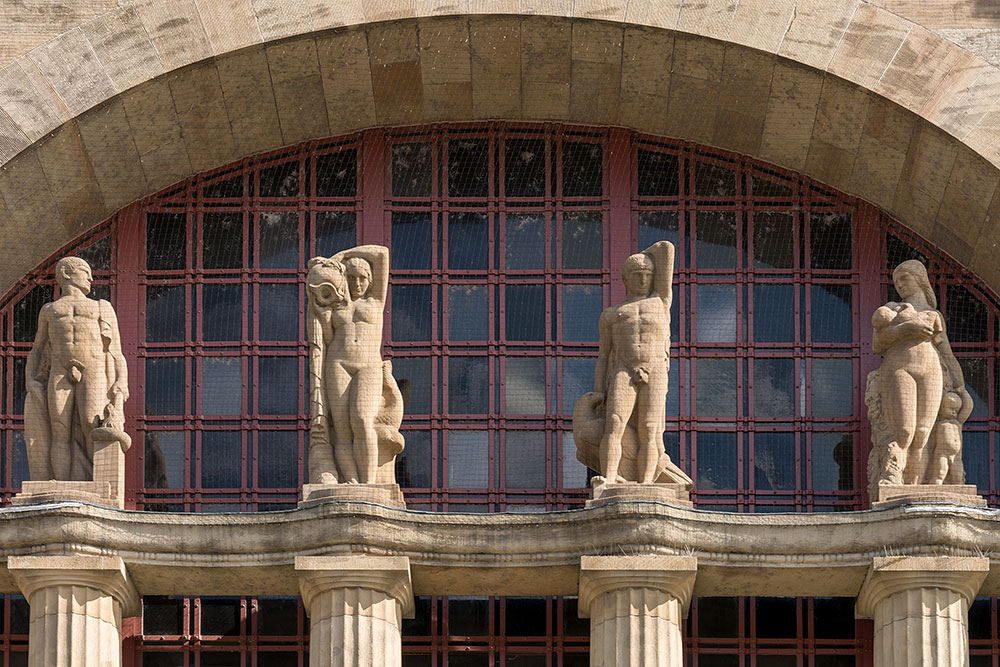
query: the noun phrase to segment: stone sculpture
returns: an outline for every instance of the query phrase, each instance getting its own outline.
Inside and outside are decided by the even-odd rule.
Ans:
[[[966,389],[962,370],[950,347],[942,314],[936,309],[937,303],[923,264],[916,260],[907,260],[893,270],[893,282],[902,301],[888,303],[875,311],[872,320],[874,329],[873,350],[884,357],[879,369],[868,375],[865,398],[872,427],[873,448],[868,463],[870,494],[873,499],[879,498],[880,487],[899,485],[963,485],[965,480],[961,456],[961,428],[973,409],[973,400]]]
[[[309,456],[309,483],[325,485],[344,483],[395,484],[394,460],[405,444],[399,431],[403,413],[403,398],[392,374],[391,362],[382,360],[380,354],[384,312],[388,285],[389,255],[386,246],[365,245],[340,252],[329,258],[317,257],[308,261],[307,287],[308,303],[307,327],[310,355],[310,398],[312,413]]]
[[[599,321],[600,348],[595,375],[594,391],[580,398],[574,409],[573,424],[578,460],[601,473],[591,481],[595,486],[628,482],[681,484],[686,489],[691,489],[692,481],[683,471],[672,463],[663,448],[666,397],[668,384],[671,289],[675,246],[666,241],[659,241],[645,250],[626,259],[621,272],[628,296],[622,304],[604,310]]]
[[[26,362],[25,436],[31,481],[58,480],[90,481],[94,479],[95,442],[118,441],[123,452],[132,442],[124,431],[124,402],[128,399],[127,368],[122,349],[116,314],[108,301],[88,298],[93,278],[90,266],[80,257],[66,257],[56,263],[55,274],[61,293],[58,299],[43,306],[40,312],[35,340]]]

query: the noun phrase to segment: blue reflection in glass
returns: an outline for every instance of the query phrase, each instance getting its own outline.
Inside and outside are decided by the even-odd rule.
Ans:
[[[264,415],[296,415],[299,411],[299,404],[298,357],[260,357],[259,362],[259,412]]]
[[[696,337],[699,342],[734,342],[736,338],[737,319],[736,310],[736,285],[705,284],[697,286],[697,316]]]
[[[757,284],[753,286],[754,300],[754,340],[760,342],[794,342],[795,335],[794,286],[790,285]]]
[[[563,217],[562,228],[562,268],[567,269],[592,269],[599,270],[603,264],[602,221],[602,213],[598,211],[586,211],[588,212],[565,213]]]
[[[543,214],[507,214],[505,225],[505,268],[510,269],[545,269],[545,223]]]
[[[185,360],[181,358],[147,358],[145,364],[145,410],[147,415],[183,415],[185,410]]]
[[[186,285],[147,285],[146,290],[146,342],[184,341],[185,335]]]
[[[206,488],[237,488],[241,486],[241,433],[237,431],[202,431],[201,487]]]
[[[145,438],[144,467],[144,479],[146,488],[173,488],[178,489],[184,487],[185,453],[185,433],[181,431],[147,431]]]
[[[643,211],[638,214],[638,241],[636,251],[640,252],[660,240],[666,240],[677,246],[678,242],[678,213],[674,211]],[[679,256],[675,259],[675,263],[679,263]]]
[[[243,304],[242,299],[242,285],[236,284],[205,284],[202,288],[202,339],[206,341],[239,341],[242,337]]]
[[[851,342],[853,338],[853,321],[851,304],[852,298],[852,286],[845,284],[835,284],[817,285],[813,284],[811,288],[811,337],[814,342]]]
[[[593,390],[596,365],[596,358],[590,357],[573,358],[564,356],[562,363],[562,414],[572,414],[576,402],[583,394]]]
[[[489,486],[489,434],[485,431],[466,431],[452,430],[447,434],[448,450],[447,454],[448,488],[485,488]]]
[[[258,431],[258,462],[257,485],[261,487],[274,488],[297,488],[299,484],[298,463],[298,435],[296,431]]]
[[[448,217],[448,265],[450,269],[469,270],[488,270],[488,232],[487,215],[483,213],[450,213]]]
[[[431,359],[424,357],[393,357],[392,362],[393,374],[404,400],[404,413],[408,415],[415,414],[429,414],[431,410]]]
[[[754,437],[754,489],[759,490],[791,490],[795,488],[795,436],[791,433],[757,433]]]
[[[487,357],[465,357],[451,356],[448,361],[448,411],[453,414],[484,414],[489,412],[489,366]]]
[[[541,285],[507,285],[505,289],[505,331],[507,340],[516,341],[540,341],[545,339],[545,287]]]
[[[391,325],[392,338],[396,341],[426,341],[431,339],[431,285],[404,285],[398,284],[392,286],[391,291],[392,304]]]
[[[461,284],[448,286],[448,322],[449,340],[456,341],[484,341],[489,339],[489,324],[488,287],[484,285]]]
[[[357,245],[356,227],[356,216],[354,212],[334,211],[325,211],[315,213],[315,230],[316,242],[314,254],[328,257],[340,251],[353,247]]]
[[[795,402],[795,373],[794,360],[790,358],[770,358],[758,357],[753,360],[754,374],[754,405],[755,415],[759,417],[793,417]]]
[[[963,433],[962,454],[967,484],[975,484],[979,493],[988,493],[991,487],[990,480],[989,433],[985,432],[967,431]]]
[[[853,479],[854,456],[853,433],[812,433],[812,489],[817,490],[852,490],[854,486]]]
[[[733,433],[709,432],[700,432],[696,436],[697,476],[695,477],[697,487],[702,490],[723,489],[737,489],[737,435]]]
[[[395,466],[397,483],[404,488],[429,488],[432,482],[431,471],[431,435],[429,431],[404,431],[405,447],[402,453],[397,456]]]
[[[201,413],[207,415],[241,415],[242,390],[244,385],[240,358],[233,356],[226,357],[207,357],[203,359],[202,366],[201,401]]]
[[[973,409],[969,417],[987,417],[989,412],[988,408],[989,384],[989,367],[988,360],[983,358],[977,358],[961,357],[958,361],[962,369],[966,388],[973,400]]]
[[[812,416],[821,417],[845,416],[853,416],[853,368],[851,359],[813,359],[812,366]]]
[[[603,302],[603,289],[601,285],[563,285],[562,290],[562,316],[563,340],[570,342],[595,342],[599,340],[598,324],[602,310]]]
[[[301,318],[299,303],[299,285],[291,284],[261,284],[259,290],[258,334],[261,341],[297,341],[299,334],[299,325]]]
[[[392,216],[391,235],[392,239],[391,258],[391,264],[393,269],[429,269],[431,265],[432,250],[431,235],[431,214],[422,212],[394,212]]]
[[[299,240],[299,218],[297,213],[293,212],[279,211],[281,212],[260,212],[259,217],[259,244],[258,253],[261,268],[298,268],[300,263],[298,246]]]

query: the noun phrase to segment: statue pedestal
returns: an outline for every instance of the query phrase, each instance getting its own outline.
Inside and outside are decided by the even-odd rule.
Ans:
[[[686,507],[693,507],[688,490],[684,484],[668,483],[660,484],[621,483],[613,484],[601,483],[593,487],[592,494],[592,499],[586,502],[586,508],[597,507],[612,502],[641,501],[651,501]]]
[[[878,497],[872,499],[872,508],[889,507],[906,503],[933,502],[943,502],[986,507],[987,501],[978,495],[977,487],[973,485],[947,485],[917,484],[915,485],[879,485],[878,490]]]
[[[131,438],[124,432],[106,426],[93,430],[92,435],[94,444],[93,481],[69,481],[63,480],[25,481],[22,486],[22,491],[11,499],[11,505],[30,505],[69,501],[85,502],[120,508],[124,508],[125,473],[125,453],[131,444]]]
[[[366,502],[405,509],[405,501],[399,486],[395,484],[303,484],[303,500],[297,504],[300,508],[309,507],[328,501]]]

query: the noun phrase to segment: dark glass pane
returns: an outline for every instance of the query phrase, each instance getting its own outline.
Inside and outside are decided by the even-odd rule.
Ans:
[[[737,411],[737,363],[735,359],[713,358],[701,358],[696,361],[696,390],[697,394],[696,403],[697,415],[702,416],[735,416]]]
[[[509,197],[541,197],[545,195],[545,142],[539,139],[509,138],[504,141],[505,194]]]
[[[299,667],[298,653],[291,651],[272,651],[264,652],[262,651],[257,653],[257,658],[256,667]],[[308,658],[301,664],[308,665]]]
[[[724,268],[735,268],[737,257],[736,243],[737,231],[737,218],[735,213],[727,212],[698,212],[696,216],[696,267],[701,269]]]
[[[431,195],[432,169],[432,144],[427,142],[394,143],[391,152],[391,168],[392,196],[397,197],[426,197]]]
[[[414,619],[402,619],[402,634],[405,637],[418,636],[428,636],[431,634],[432,614],[432,602],[430,597],[426,596],[415,596],[414,601]],[[437,606],[436,601],[434,606]]]
[[[856,667],[856,660],[855,656],[847,655],[839,655],[817,654],[814,660],[813,667]],[[992,667],[992,662],[987,664]],[[972,667],[975,667],[974,662]]]
[[[695,193],[699,196],[736,196],[736,185],[735,170],[732,168],[705,162],[695,162]]]
[[[813,433],[812,438],[812,489],[817,490],[852,490],[854,486],[854,450],[853,433]]]
[[[602,145],[598,143],[564,141],[562,146],[563,174],[563,196],[590,196],[601,197],[603,189],[603,154]]]
[[[12,445],[12,468],[11,472],[12,482],[13,489],[19,489],[24,481],[29,479],[29,469],[26,448],[23,431],[11,431]]]
[[[589,212],[567,213],[563,214],[562,233],[562,265],[564,269],[589,269],[600,270],[603,264],[602,225],[602,213]]]
[[[509,430],[506,434],[505,447],[505,472],[506,488],[521,488],[542,489],[546,487],[546,433],[542,431],[514,431]]]
[[[698,660],[699,667],[739,667],[741,664],[739,655],[719,654],[700,654]]]
[[[753,288],[754,300],[753,324],[755,342],[794,342],[795,336],[794,285],[755,284]]]
[[[356,226],[356,214],[352,211],[346,212],[334,211],[315,212],[315,229],[316,243],[314,253],[321,256],[328,257],[333,255],[342,250],[348,249],[357,245]]]
[[[201,634],[210,635],[240,635],[240,600],[235,598],[212,598],[202,597],[201,602]]]
[[[489,142],[486,138],[468,139],[457,139],[453,138],[448,140],[448,191],[450,197],[485,197],[488,193]]]
[[[573,637],[590,637],[590,625],[589,620],[580,618],[578,610],[578,599],[575,597],[563,597],[563,632],[566,636]]]
[[[26,387],[26,357],[21,356],[11,358],[12,363],[13,377],[12,395],[13,403],[13,413],[17,415],[23,414],[27,392]]]
[[[463,284],[448,286],[448,307],[449,339],[453,341],[484,341],[489,339],[489,310],[488,289],[487,285],[474,285]]]
[[[976,598],[970,608],[968,614],[968,632],[970,640],[990,640],[992,636],[991,599],[987,598]]]
[[[507,340],[516,341],[539,341],[545,339],[545,287],[541,285],[507,285],[505,289],[505,332]]]
[[[183,653],[179,652],[156,652],[144,651],[142,655],[142,667],[185,667],[185,658]]]
[[[853,416],[853,372],[852,359],[814,359],[812,365],[812,415],[817,417],[838,416]]]
[[[637,158],[638,168],[638,196],[677,196],[679,191],[679,165],[677,156],[667,153],[639,149]]]
[[[853,598],[832,598],[816,597],[813,601],[814,636],[818,639],[853,639],[855,635],[854,602]]]
[[[795,436],[791,433],[774,433],[758,432],[754,438],[754,489],[759,490],[792,490],[796,488],[795,471]]]
[[[404,488],[429,488],[432,482],[431,471],[431,436],[429,431],[406,431],[403,433],[405,440],[405,447],[402,453],[397,456],[395,466],[397,483]]]
[[[486,414],[489,410],[489,380],[488,359],[484,357],[461,357],[453,356],[448,359],[448,394],[449,398],[448,411],[453,414]]]
[[[258,431],[258,462],[257,485],[261,487],[276,488],[296,488],[299,482],[298,465],[299,458],[298,435],[296,431]]]
[[[491,664],[489,653],[481,652],[465,652],[457,653],[453,652],[448,654],[448,663],[449,667],[487,667]]]
[[[258,601],[258,631],[259,635],[280,636],[294,636],[298,634],[298,608],[299,604],[297,598],[272,598],[260,597]]]
[[[185,433],[181,431],[148,431],[145,436],[144,463],[145,488],[184,488],[185,452]]]
[[[38,316],[41,309],[45,304],[52,301],[54,297],[54,289],[52,285],[36,285],[13,306],[13,314],[14,342],[32,342],[36,336]]]
[[[737,435],[733,433],[711,432],[703,432],[696,435],[697,474],[695,478],[697,486],[700,490],[725,489],[737,489]]]
[[[242,374],[241,358],[233,356],[226,357],[204,357],[202,364],[201,393],[201,413],[207,415],[238,415],[242,413],[242,392],[244,385]]]
[[[402,654],[401,658],[402,662],[401,663],[402,667],[432,667],[433,664],[431,655]],[[406,634],[404,630],[404,637]]]
[[[24,597],[19,595],[10,595],[11,608],[10,631],[11,635],[28,635],[30,618],[29,607]]]
[[[183,341],[185,337],[186,285],[147,285],[146,290],[146,330],[145,341],[150,342]]]
[[[200,663],[202,667],[241,667],[241,658],[240,653],[232,651],[220,651],[218,652],[202,652],[200,658]]]
[[[793,417],[795,413],[795,361],[790,358],[770,358],[758,357],[753,361],[754,401],[755,415],[759,417]]]
[[[754,255],[754,268],[792,268],[794,264],[794,238],[793,233],[794,217],[792,213],[780,212],[755,212],[753,219],[754,231],[753,235]]]
[[[429,414],[431,410],[431,359],[424,357],[396,357],[392,359],[393,374],[404,400],[404,413],[408,415],[419,414]]]
[[[167,597],[151,596],[144,596],[143,601],[142,619],[143,625],[143,635],[175,636],[183,634],[183,607],[182,600]]]
[[[396,284],[391,286],[392,308],[391,329],[393,341],[427,341],[431,339],[431,285]]]
[[[243,303],[242,284],[204,284],[202,288],[202,339],[206,341],[238,341],[242,339]]]
[[[185,360],[181,358],[147,358],[145,362],[145,410],[147,415],[183,415],[185,410]]]
[[[588,357],[584,358],[563,358],[562,365],[562,414],[572,414],[573,408],[577,400],[584,394],[593,390],[594,377],[596,368],[596,358]]]
[[[448,477],[448,488],[485,488],[489,486],[489,434],[484,431],[451,431],[448,435],[447,467]]]
[[[738,598],[730,597],[701,597],[697,599],[698,636],[706,638],[734,638],[739,636],[739,623],[740,611]]]
[[[965,287],[960,285],[947,285],[947,299],[946,320],[948,324],[948,336],[951,342],[975,342],[988,340],[988,313],[986,305]]]
[[[989,413],[989,363],[987,359],[962,357],[957,360],[962,369],[966,387],[973,400],[973,409],[969,417],[987,417]]]
[[[151,270],[162,270],[183,269],[187,266],[186,257],[186,216],[182,213],[148,213],[146,217],[146,269]]]
[[[852,243],[851,214],[847,212],[815,213],[810,213],[810,239],[811,267],[817,269],[850,269],[852,265]]]
[[[263,341],[293,341],[298,340],[301,311],[299,304],[300,286],[295,284],[262,284],[259,288],[259,313],[257,317],[259,338]]]
[[[448,598],[448,634],[452,636],[473,636],[489,634],[489,600],[485,598],[452,596]]]
[[[562,667],[589,667],[590,664],[589,653],[564,653],[563,658]]]
[[[505,364],[505,405],[507,414],[544,414],[546,410],[546,383],[545,374],[546,360],[541,357],[507,357]]]
[[[842,285],[826,284],[826,285],[811,285],[811,321],[812,341],[817,342],[851,342],[853,338],[852,285]]]
[[[642,251],[658,241],[666,239],[677,247],[678,241],[678,213],[674,211],[643,211],[638,213],[638,241],[636,251]],[[680,256],[674,262],[680,263]]]
[[[300,266],[299,251],[299,215],[295,212],[261,212],[258,217],[259,231],[259,246],[258,251],[260,268],[287,268],[296,269]]]
[[[217,212],[203,214],[202,247],[202,266],[207,269],[229,269],[242,267],[243,247],[243,217],[241,213],[233,212]]]
[[[772,655],[762,654],[758,654],[756,658],[756,667],[798,667],[798,657],[793,654]]]
[[[572,342],[595,342],[599,340],[598,324],[603,306],[603,288],[599,285],[565,285],[561,287],[562,293],[562,340]]]
[[[991,487],[990,478],[989,447],[989,434],[985,432],[970,432],[966,431],[963,435],[962,455],[966,476],[966,483],[975,485],[980,493],[988,493]]]
[[[316,195],[322,197],[354,197],[357,192],[357,152],[354,148],[341,151],[317,156],[316,161]]]
[[[696,286],[697,304],[697,318],[696,337],[699,342],[735,342],[737,333],[736,300],[736,285],[703,284]]]
[[[487,215],[483,213],[449,213],[448,218],[448,265],[450,269],[469,270],[485,270],[489,268],[488,236],[489,229],[487,221]]]
[[[260,171],[260,197],[293,197],[299,193],[299,180],[300,166],[297,160],[263,168]]]
[[[392,212],[392,256],[391,263],[393,269],[429,269],[431,265],[431,213],[414,213]]]
[[[201,487],[206,488],[237,488],[241,486],[241,433],[237,431],[202,431]]]
[[[243,178],[241,174],[227,179],[219,180],[203,186],[202,194],[206,198],[235,198],[242,197],[243,191]]]
[[[111,267],[111,238],[109,234],[94,241],[89,245],[76,251],[75,255],[86,261],[94,272],[101,271],[108,271]]]
[[[886,268],[891,271],[902,262],[911,259],[917,259],[926,266],[928,264],[927,257],[906,243],[891,234],[886,234],[886,253],[887,261]]]
[[[299,413],[299,357],[260,357],[259,362],[259,412],[264,415],[295,415]]]
[[[778,182],[753,174],[751,178],[753,193],[755,197],[791,197],[794,193],[792,181]]]
[[[787,597],[757,597],[756,602],[756,637],[761,638],[794,638],[797,634],[796,614],[797,610],[796,599]]]
[[[548,664],[546,654],[514,654],[508,653],[506,659],[505,665],[517,667],[547,667]]]
[[[506,628],[508,636],[542,636],[546,634],[546,619],[547,599],[531,597],[507,597],[506,602]]]
[[[507,214],[505,224],[505,268],[510,269],[545,269],[545,222],[543,214],[519,214],[515,215]]]

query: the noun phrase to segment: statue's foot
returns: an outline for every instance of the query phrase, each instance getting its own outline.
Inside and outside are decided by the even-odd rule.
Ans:
[[[325,472],[320,475],[319,484],[335,484],[339,482],[336,477],[333,473]]]
[[[616,475],[614,483],[618,484],[631,483],[626,479],[620,475]]]
[[[591,487],[596,489],[596,487],[604,484],[606,480],[605,477],[596,475],[591,478]]]

